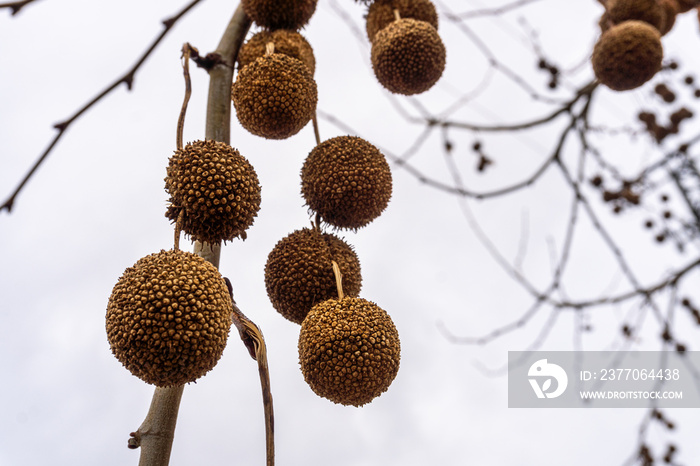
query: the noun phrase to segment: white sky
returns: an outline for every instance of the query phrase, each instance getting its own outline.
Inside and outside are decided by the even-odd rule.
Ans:
[[[360,232],[340,234],[355,247],[362,264],[364,297],[378,303],[392,316],[402,339],[401,369],[387,393],[361,409],[335,405],[316,396],[304,382],[297,360],[298,327],[275,313],[267,298],[262,274],[267,255],[280,238],[310,222],[299,192],[299,169],[314,143],[311,125],[287,141],[268,141],[247,134],[234,119],[231,143],[254,164],[262,185],[262,209],[245,242],[230,242],[222,252],[221,272],[232,280],[237,303],[266,335],[275,408],[277,464],[353,466],[474,465],[619,465],[634,452],[642,409],[520,410],[507,408],[507,376],[491,376],[478,368],[502,369],[509,350],[522,350],[535,341],[550,312],[541,313],[525,328],[482,346],[453,345],[436,325],[441,321],[457,335],[479,336],[518,318],[533,301],[495,262],[466,221],[457,199],[428,187],[394,164],[394,196],[385,214]],[[11,215],[0,214],[0,465],[136,465],[138,453],[125,448],[129,433],[141,425],[154,389],[129,374],[111,355],[103,328],[108,294],[124,269],[143,256],[172,246],[172,227],[165,218],[164,170],[175,143],[175,126],[184,91],[179,54],[184,41],[205,53],[214,49],[236,2],[207,0],[181,21],[137,74],[132,93],[120,87],[73,125],[18,199]],[[2,201],[54,135],[52,125],[67,117],[125,71],[160,31],[160,22],[186,3],[66,0],[36,2],[14,17],[0,10],[0,194]],[[422,128],[400,119],[392,102],[415,114],[407,99],[392,97],[375,82],[369,62],[369,43],[358,40],[336,11],[340,7],[363,32],[363,7],[350,0],[322,0],[309,26],[303,32],[316,51],[319,110],[337,117],[380,148],[402,155]],[[185,389],[170,464],[264,464],[264,430],[257,368],[234,332],[221,361],[211,373]],[[539,71],[525,30],[533,27],[547,56],[566,69],[585,63],[555,96],[567,98],[567,88],[590,81],[592,73],[585,60],[595,39],[600,5],[594,0],[571,2],[542,0],[526,10],[527,27],[520,22],[521,13],[466,22],[505,64],[546,95],[547,76]],[[482,227],[507,260],[514,261],[526,240],[522,270],[541,288],[551,277],[551,251],[560,252],[571,198],[554,172],[533,189],[487,202],[467,201]],[[447,48],[447,71],[437,86],[417,100],[435,114],[490,75],[487,90],[453,117],[485,124],[518,122],[549,113],[551,107],[536,103],[499,72],[490,71],[486,59],[453,24],[442,18],[439,29]],[[474,173],[473,133],[451,133],[457,162],[470,189],[486,190],[509,184],[534,170],[554,147],[556,133],[550,130],[479,136],[495,164],[485,176]],[[571,298],[589,298],[628,287],[589,225],[582,220],[565,289]],[[609,207],[596,205],[601,216],[624,244],[626,254],[646,285],[689,259],[668,246],[657,247],[640,226],[646,214],[609,215]],[[601,89],[596,98],[598,123],[633,124],[636,111],[654,103],[649,86],[620,96]],[[696,410],[667,410],[680,427],[672,437],[655,425],[649,435],[661,449],[668,438],[679,444],[678,463],[692,466],[700,456]],[[585,350],[618,348],[620,324],[638,305],[629,303],[585,313],[596,331],[584,337]],[[666,52],[682,59],[685,71],[697,72],[698,22],[691,11],[665,40]],[[185,129],[185,141],[203,137],[207,76],[193,67],[193,92]],[[428,175],[451,182],[443,160],[439,133],[435,133],[411,161]],[[608,141],[612,159],[632,171],[657,154],[642,136],[638,145]],[[574,350],[575,319],[565,310],[541,350]],[[468,11],[484,7],[489,1],[444,0],[437,10]],[[639,339],[638,349],[658,349],[658,329],[650,319]],[[321,118],[321,137],[347,134]],[[691,350],[694,332],[679,333]]]

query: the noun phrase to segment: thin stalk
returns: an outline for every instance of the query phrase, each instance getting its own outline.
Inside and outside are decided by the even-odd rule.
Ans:
[[[238,51],[250,27],[250,21],[239,5],[226,29],[214,54],[219,56],[220,60],[209,70],[210,80],[205,134],[207,139],[230,143],[231,98],[230,96],[234,65]],[[129,441],[129,448],[141,448],[139,466],[168,466],[179,408],[184,386],[166,388],[156,388],[149,410],[142,424]],[[218,268],[220,255],[220,244],[212,245],[196,242],[193,250]]]

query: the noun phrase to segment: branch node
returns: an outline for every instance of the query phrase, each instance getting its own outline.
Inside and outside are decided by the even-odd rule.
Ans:
[[[193,55],[192,59],[198,67],[204,69],[208,71],[218,65],[222,65],[228,67],[232,69],[234,66],[227,62],[219,53],[215,52],[211,52],[202,57],[198,55]]]
[[[138,449],[141,445],[141,435],[139,431],[135,431],[137,432],[133,432],[129,433],[130,437],[127,443],[127,447],[130,449]]]

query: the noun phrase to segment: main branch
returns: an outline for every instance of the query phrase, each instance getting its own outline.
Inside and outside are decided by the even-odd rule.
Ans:
[[[205,137],[230,144],[230,125],[231,111],[230,90],[233,77],[233,68],[239,48],[245,37],[251,23],[239,5],[235,12],[215,52],[209,55],[220,57],[209,70],[210,82]],[[167,388],[156,388],[148,414],[142,424],[129,442],[131,448],[141,447],[139,466],[168,466],[180,402],[184,386]],[[220,246],[197,242],[194,249],[195,253],[206,259],[218,268],[220,256]]]

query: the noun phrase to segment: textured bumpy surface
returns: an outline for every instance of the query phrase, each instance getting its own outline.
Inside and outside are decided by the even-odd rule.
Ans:
[[[259,26],[270,29],[292,29],[297,30],[306,25],[315,11],[317,4],[317,0],[242,0],[242,5],[246,14]]]
[[[342,276],[342,287],[345,295],[355,297],[359,294],[362,280],[359,259],[351,247],[337,236],[314,229],[302,229],[296,231],[279,241],[270,253],[265,268],[265,282],[268,296],[273,306],[282,316],[295,323],[301,324],[311,308],[318,303],[338,296],[335,277],[332,266],[332,261],[338,263]]]
[[[252,36],[241,48],[238,55],[239,70],[266,54],[266,45],[271,42],[274,44],[274,53],[280,53],[302,61],[309,69],[312,75],[315,73],[315,59],[311,45],[308,42],[301,34],[293,30],[280,29],[273,31],[261,31]]]
[[[672,29],[675,24],[676,18],[679,12],[679,8],[678,3],[674,0],[659,0],[659,4],[662,10],[663,14],[663,20],[659,29],[660,33],[663,35],[667,34]]]
[[[177,151],[170,159],[165,180],[165,189],[171,196],[165,216],[175,222],[184,208],[183,230],[194,240],[204,241],[213,244],[243,235],[246,229],[251,226],[259,210],[261,201],[261,189],[255,170],[239,152],[225,143],[208,140],[189,143],[182,149]]]
[[[232,88],[232,96],[238,119],[242,126],[251,133],[269,139],[285,139],[299,132],[310,120],[315,113],[317,102],[317,86],[307,66],[297,59],[281,54],[276,53],[262,57],[240,70]]]
[[[657,0],[613,0],[609,2],[607,10],[608,16],[614,25],[630,20],[637,20],[647,22],[659,31],[665,21],[665,12]]]
[[[694,8],[700,6],[700,0],[675,0],[678,5],[680,13],[684,13],[689,11]]]
[[[411,95],[424,92],[431,88],[439,79],[444,71],[446,60],[446,51],[443,43],[434,27],[425,22],[411,19],[403,19],[393,22],[376,34],[371,51],[371,59],[374,72],[377,79],[385,88],[394,93],[406,95]]]
[[[148,383],[163,387],[181,385],[198,379],[215,366],[225,347],[231,323],[232,303],[225,281],[215,267],[197,255],[179,250],[168,250],[146,256],[125,271],[116,284],[109,299],[106,317],[106,327],[109,344],[114,355],[131,373]]]
[[[400,18],[409,18],[427,22],[432,25],[435,29],[438,29],[438,17],[436,9],[433,3],[429,0],[376,0],[369,5],[366,20],[366,29],[369,40],[373,41],[377,32],[383,29],[396,19],[394,10],[398,10]]]
[[[363,139],[352,136],[340,136],[325,141],[315,147],[308,156],[301,170],[301,188],[302,194],[309,208],[320,216],[324,222],[339,228],[357,229],[366,225],[379,216],[385,209],[391,197],[392,189],[392,180],[390,168],[385,158],[377,148]]]
[[[387,390],[397,374],[400,360],[400,342],[397,330],[388,314],[374,303],[363,299],[346,297],[342,300],[327,300],[313,307],[301,327],[298,347],[301,370],[306,381],[315,393],[336,403],[358,406],[366,404]]]
[[[627,21],[611,28],[601,35],[593,50],[592,59],[592,64],[596,77],[604,84],[614,90],[621,91],[637,88],[649,80],[660,70],[663,56],[663,51],[659,31],[647,23],[639,21]]]

